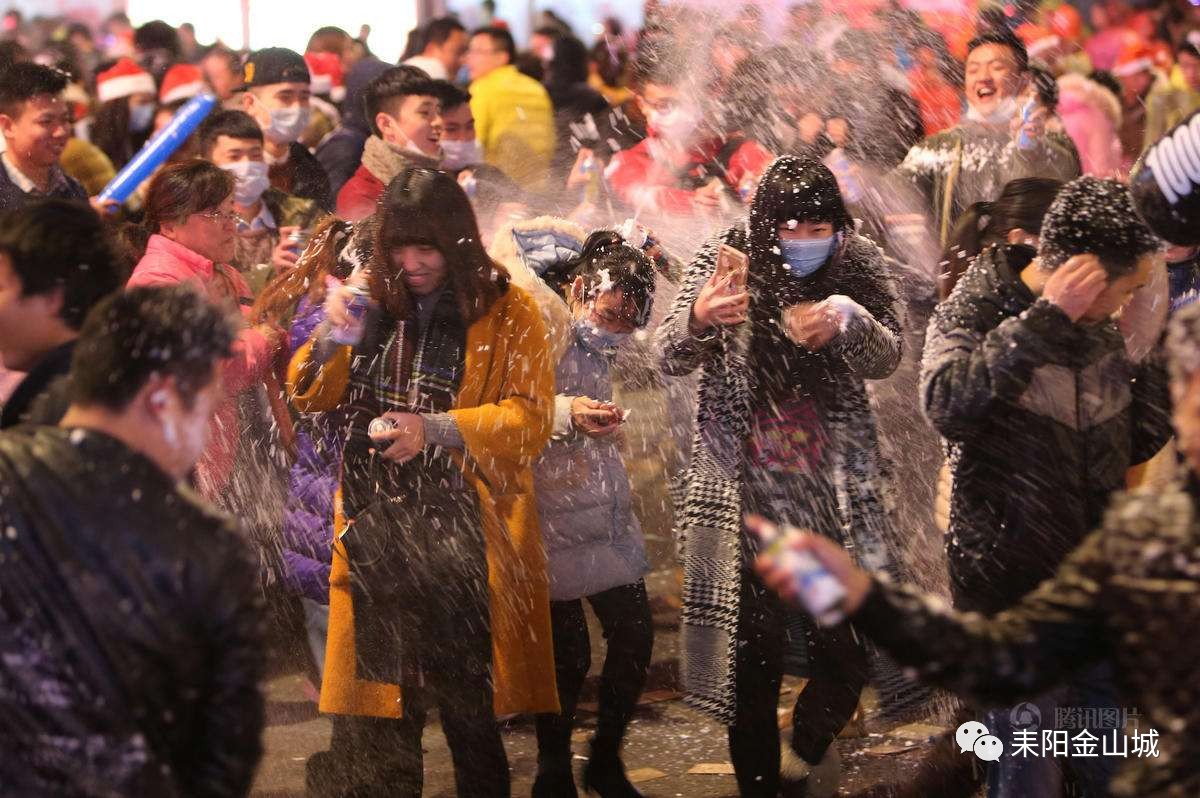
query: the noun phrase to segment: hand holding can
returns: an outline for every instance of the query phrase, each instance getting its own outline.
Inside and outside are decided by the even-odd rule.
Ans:
[[[782,532],[777,526],[756,515],[746,518],[748,529],[758,537],[764,547],[759,557],[759,568],[768,578],[768,582],[786,597],[798,600],[812,617],[822,626],[833,626],[845,620],[848,594],[845,585],[810,551],[794,545],[801,531],[788,527]],[[849,557],[842,553],[849,566]]]

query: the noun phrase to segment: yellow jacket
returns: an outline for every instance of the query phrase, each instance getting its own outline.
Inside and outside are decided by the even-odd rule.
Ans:
[[[518,71],[515,66],[506,64],[470,84],[471,108],[475,121],[476,135],[483,149],[486,162],[502,170],[523,188],[546,189],[555,142],[553,107],[548,94],[541,84]]]
[[[496,714],[559,712],[551,638],[548,579],[533,487],[532,462],[543,449],[551,434],[554,394],[554,368],[547,355],[545,330],[538,307],[526,292],[512,284],[485,315],[467,330],[465,369],[455,408],[450,411],[466,443],[466,457],[457,457],[467,479],[478,492],[488,559]],[[320,710],[327,713],[397,718],[401,716],[400,686],[355,679],[354,621],[347,555],[339,539],[346,524],[339,503],[335,515],[335,538],[330,579],[330,616]],[[310,379],[312,342],[297,350],[288,368],[288,392],[299,412],[329,411],[341,403],[349,382],[350,347],[343,347]]]
[[[98,147],[82,139],[73,137],[69,140],[60,157],[60,165],[64,172],[81,183],[91,198],[98,195],[109,182],[115,177],[116,171],[109,157]]]

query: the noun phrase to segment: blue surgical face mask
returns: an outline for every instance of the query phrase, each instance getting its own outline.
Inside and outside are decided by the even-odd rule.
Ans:
[[[619,348],[628,338],[631,333],[619,333],[602,330],[585,317],[577,320],[574,325],[577,334],[582,343],[588,348],[607,357],[613,357]]]
[[[793,276],[801,278],[810,276],[826,264],[832,254],[836,240],[836,234],[825,238],[811,239],[779,240],[780,251],[784,262]]]
[[[155,111],[155,107],[152,103],[135,106],[130,108],[130,119],[129,124],[130,130],[136,133],[141,133],[149,130],[153,122]]]

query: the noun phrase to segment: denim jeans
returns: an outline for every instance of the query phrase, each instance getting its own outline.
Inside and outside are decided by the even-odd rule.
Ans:
[[[301,597],[301,602],[303,607],[308,641],[319,678],[323,677],[329,618],[329,605],[320,603],[305,597]]]
[[[1055,729],[1055,709],[1062,707],[1118,709],[1111,665],[1105,663],[1082,672],[1069,685],[1056,689],[1015,707],[989,711],[984,722],[990,732],[1002,741],[1006,749],[1000,760],[988,766],[988,798],[1056,798],[1062,794],[1068,771],[1079,786],[1085,798],[1102,798],[1108,794],[1108,784],[1120,763],[1117,757],[1063,757],[1041,756],[1042,730]],[[1036,756],[1013,756],[1014,732],[1021,729],[1037,730]],[[1088,726],[1086,730],[1099,739],[1111,734],[1111,730]],[[1070,739],[1080,732],[1080,728],[1067,730]],[[1027,705],[1036,706],[1041,720],[1028,709]]]

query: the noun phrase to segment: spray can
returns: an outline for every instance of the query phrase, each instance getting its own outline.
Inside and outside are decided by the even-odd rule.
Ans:
[[[1033,148],[1034,143],[1024,128],[1031,118],[1036,106],[1034,99],[1030,99],[1023,107],[1021,117],[1021,128],[1018,140],[1018,148],[1022,150],[1029,150]]]
[[[477,192],[477,181],[472,170],[466,168],[457,176],[457,181],[469,199],[474,199]]]
[[[752,200],[757,187],[754,178],[748,175],[740,181],[738,188],[738,194],[739,198],[743,204],[749,204]]]
[[[364,331],[364,323],[366,314],[371,304],[369,288],[365,285],[365,281],[356,275],[344,287],[352,294],[346,308],[350,321],[345,327],[334,327],[330,333],[330,340],[339,345],[357,345],[361,339]],[[343,287],[334,277],[327,276],[327,290],[338,290]]]
[[[298,256],[303,253],[311,236],[311,232],[303,229],[299,229],[289,234],[288,239],[288,248]]]
[[[397,429],[398,425],[393,419],[382,417],[378,417],[371,420],[368,426],[368,436],[374,439],[380,437],[390,431]]]
[[[844,150],[839,147],[829,152],[825,159],[826,164],[834,174],[846,201],[850,203],[857,203],[862,197],[862,190],[851,163]]]
[[[778,563],[791,574],[793,590],[800,598],[806,610],[820,625],[831,626],[839,623],[846,617],[841,605],[846,596],[845,589],[839,580],[821,564],[814,555],[807,551],[798,551],[789,544],[789,539],[794,530],[788,527],[786,534],[760,530],[759,536],[765,546],[764,554]]]

